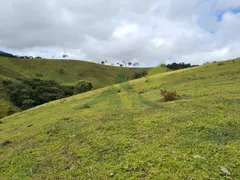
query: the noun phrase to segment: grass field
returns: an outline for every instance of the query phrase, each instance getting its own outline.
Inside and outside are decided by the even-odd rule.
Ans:
[[[34,78],[38,78],[46,80],[54,80],[62,85],[74,85],[78,82],[76,81],[84,79],[92,82],[94,90],[95,89],[101,88],[115,83],[116,77],[119,74],[123,74],[128,77],[132,77],[132,75],[136,72],[148,71],[148,69],[140,68],[133,68],[117,67],[109,66],[93,63],[83,61],[69,60],[58,60],[36,59],[26,59],[10,58],[6,58],[0,57],[0,87],[3,91],[2,80],[4,79],[3,77],[13,78],[15,79],[21,77]],[[0,92],[0,118],[1,118],[8,114],[8,109],[19,111],[20,109],[13,106],[11,102],[7,98],[7,97]]]
[[[1,119],[0,130],[0,142],[8,140],[9,144],[3,142],[0,148],[0,167],[1,179],[197,179],[240,179],[240,58],[233,61],[226,61],[220,66],[216,63],[188,69],[159,74],[117,85],[103,88],[68,98],[48,103],[26,111]],[[161,99],[159,87],[170,90],[176,89],[181,96],[179,100],[164,103]],[[225,167],[231,174],[222,172]]]
[[[91,81],[95,89],[107,86],[113,84],[115,80],[116,75],[120,73],[124,74],[130,77],[135,72],[140,72],[145,70],[141,68],[135,69],[137,68],[129,68],[110,66],[103,65],[89,62],[72,60],[58,60],[36,59],[28,59],[6,58],[0,58],[0,75],[4,75],[4,76],[12,78],[16,78],[21,76],[33,78],[37,77],[41,79],[50,80],[48,79],[54,80],[61,84],[68,85],[74,85],[77,81],[81,79],[85,79]],[[41,77],[37,76],[37,74],[41,74]],[[64,70],[60,73],[60,69]]]

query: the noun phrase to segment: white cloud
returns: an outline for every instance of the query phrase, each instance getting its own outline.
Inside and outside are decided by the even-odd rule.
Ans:
[[[165,42],[163,38],[159,37],[157,38],[155,38],[151,41],[155,46],[159,47],[163,46]]]
[[[138,28],[136,24],[129,24],[131,25],[126,25],[122,27],[117,27],[114,32],[113,35],[118,38],[123,38],[136,35],[138,32]]]
[[[5,22],[0,24],[0,48],[6,48],[17,54],[25,54],[29,55],[60,58],[64,52],[69,54],[69,58],[93,61],[99,62],[106,59],[111,63],[126,61],[139,61],[142,66],[148,66],[156,64],[156,61],[166,59],[171,56],[173,61],[182,62],[189,62],[193,64],[200,64],[207,61],[221,60],[240,56],[239,46],[240,38],[240,13],[232,13],[231,8],[240,8],[239,0],[188,0],[178,1],[168,0],[161,2],[157,0],[144,1],[132,0],[122,0],[118,2],[110,0],[93,0],[87,1],[67,0],[40,0],[36,1],[28,0],[1,0],[0,13],[0,22]],[[217,21],[220,12],[221,17],[221,21]],[[40,53],[45,49],[50,53]]]

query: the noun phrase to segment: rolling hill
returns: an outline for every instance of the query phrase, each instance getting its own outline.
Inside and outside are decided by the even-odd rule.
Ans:
[[[95,89],[107,86],[111,84],[115,83],[115,79],[117,74],[122,73],[130,77],[135,72],[140,72],[148,69],[136,68],[129,68],[110,66],[93,63],[89,62],[73,60],[59,60],[37,59],[30,59],[8,58],[0,58],[0,75],[12,78],[26,77],[33,78],[39,78],[49,80],[54,80],[61,84],[66,85],[74,85],[77,81],[81,79],[85,79],[91,81]]]
[[[148,71],[148,69],[142,68],[129,68],[108,66],[89,62],[72,60],[58,60],[36,59],[28,59],[12,58],[8,58],[0,57],[0,118],[12,113],[15,111],[19,111],[20,109],[14,106],[8,99],[2,83],[2,80],[6,78],[11,78],[15,79],[23,77],[30,78],[39,78],[45,80],[53,80],[57,82],[62,85],[75,85],[78,80],[89,80],[93,84],[93,88],[96,89],[104,87],[115,83],[118,74],[123,74],[128,77],[132,77],[134,73],[139,72]]]
[[[1,119],[0,130],[0,171],[2,179],[144,179],[240,179],[240,80],[240,59],[219,63],[214,63],[197,67],[154,75],[124,83],[99,89],[78,95],[48,103]],[[161,101],[160,89],[177,90],[181,97],[179,100],[168,102]],[[30,74],[27,70],[24,75]]]

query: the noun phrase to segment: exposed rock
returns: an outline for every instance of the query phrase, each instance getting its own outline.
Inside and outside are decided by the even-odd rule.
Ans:
[[[231,173],[223,166],[221,166],[221,168],[222,172],[226,175],[230,175]]]

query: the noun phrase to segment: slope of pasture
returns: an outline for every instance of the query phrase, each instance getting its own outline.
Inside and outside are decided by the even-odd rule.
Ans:
[[[104,87],[115,83],[118,74],[123,74],[124,76],[131,77],[133,76],[135,72],[139,72],[148,71],[148,69],[141,68],[135,69],[131,68],[115,67],[102,65],[88,62],[72,60],[58,60],[36,59],[28,59],[6,58],[0,57],[0,74],[2,77],[15,78],[25,77],[32,78],[38,78],[48,80],[54,80],[59,83],[63,85],[74,85],[78,80],[85,79],[91,81],[94,89]],[[0,78],[0,85],[1,91],[5,92],[3,95],[0,91],[0,119],[13,111],[19,111],[20,109],[12,105],[6,96],[6,91],[1,83],[3,78]]]
[[[240,58],[233,61],[227,61],[220,65],[216,63],[193,68],[160,74],[100,89],[68,98],[48,103],[37,107],[2,119],[0,135],[0,171],[2,179],[240,179],[240,80]],[[176,89],[181,96],[179,100],[164,103],[161,99],[159,87],[170,90]]]
[[[129,68],[109,66],[88,62],[83,61],[69,60],[58,60],[36,59],[28,59],[8,58],[4,58],[0,57],[0,74],[12,78],[22,77],[21,76],[34,78],[35,77],[39,77],[39,78],[49,80],[54,80],[61,84],[70,85],[74,85],[78,80],[85,79],[91,81],[95,89],[107,86],[111,84],[115,83],[116,77],[119,74],[123,74],[131,78],[134,72],[141,72],[149,69],[135,68]],[[40,77],[36,74],[43,75]]]

